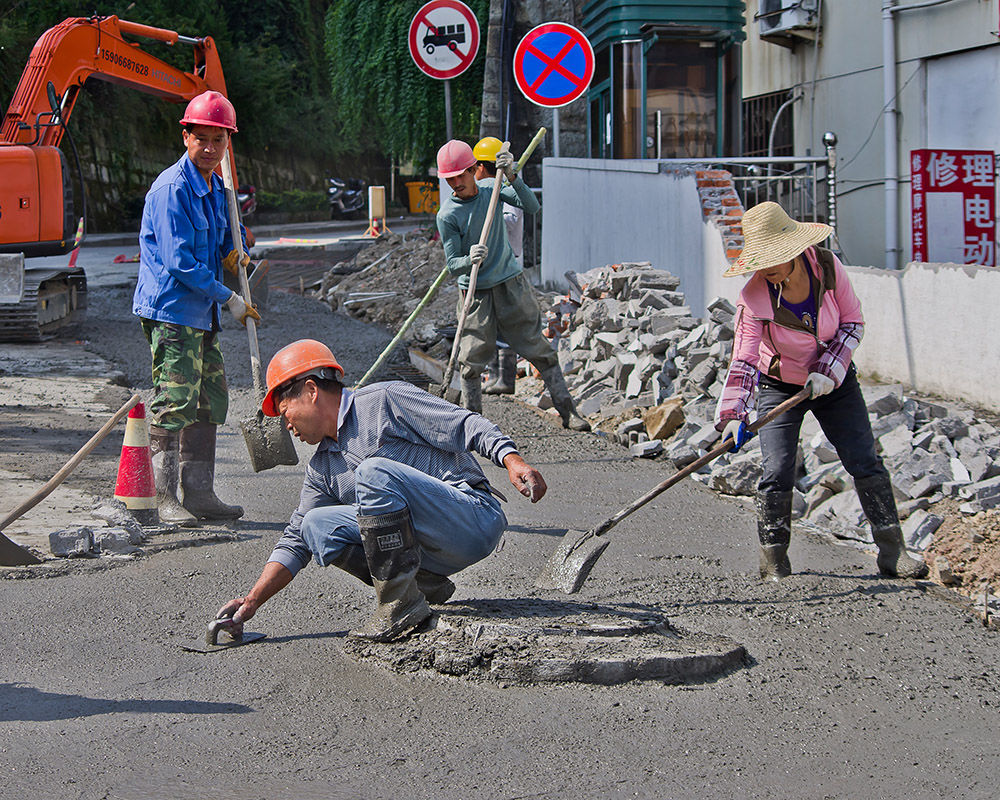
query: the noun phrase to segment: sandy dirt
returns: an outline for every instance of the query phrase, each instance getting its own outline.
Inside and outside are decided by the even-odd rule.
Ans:
[[[570,604],[579,615],[596,604],[617,616],[663,617],[678,628],[739,643],[748,653],[744,666],[703,682],[675,685],[649,680],[610,686],[482,682],[423,668],[398,672],[352,651],[344,636],[371,611],[371,590],[340,571],[309,566],[247,626],[268,635],[261,643],[218,654],[187,653],[179,645],[200,638],[219,605],[250,587],[297,500],[302,466],[252,474],[236,423],[253,404],[244,330],[228,328],[222,339],[232,391],[230,422],[222,429],[217,483],[220,495],[247,508],[232,540],[157,552],[136,559],[72,561],[58,569],[0,570],[5,639],[0,665],[0,798],[268,798],[624,798],[941,798],[993,798],[996,793],[996,715],[1000,700],[997,631],[984,628],[964,596],[931,583],[879,578],[871,554],[796,531],[790,553],[795,575],[776,586],[757,581],[753,511],[692,481],[678,485],[618,526],[579,596],[537,590],[534,578],[567,529],[588,530],[664,478],[664,464],[633,460],[604,437],[566,432],[548,415],[506,398],[485,398],[485,413],[513,436],[526,459],[543,470],[551,493],[536,506],[512,492],[508,530],[494,555],[456,576],[457,604],[523,603],[541,613]],[[24,490],[48,477],[131,391],[149,388],[149,357],[124,288],[94,294],[81,350],[103,359],[76,400],[61,375],[38,375],[37,395],[0,373],[0,470],[4,508],[14,481]],[[329,342],[352,378],[363,374],[392,333],[351,319],[311,299],[274,293],[261,335],[264,359],[291,340],[309,335]],[[121,439],[110,439],[66,482],[65,491],[107,497],[113,485]],[[24,517],[37,530],[78,521],[84,513],[68,498],[64,516]],[[487,477],[503,487],[505,473],[487,464]],[[46,344],[32,360],[48,361]]]

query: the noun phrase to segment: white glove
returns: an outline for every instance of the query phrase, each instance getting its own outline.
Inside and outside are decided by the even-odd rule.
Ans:
[[[753,438],[755,434],[749,430],[745,423],[740,420],[735,419],[729,421],[723,430],[722,435],[723,442],[728,438],[732,438],[733,446],[730,451],[735,453],[748,441]]]
[[[261,317],[254,307],[247,305],[239,294],[233,292],[226,304],[233,317],[245,327],[247,316],[259,321]]]
[[[834,380],[826,376],[817,372],[809,373],[805,386],[810,388],[811,392],[811,400],[830,393],[835,387]]]
[[[470,251],[470,255],[472,262],[477,262],[481,263],[485,261],[489,251],[487,246],[478,243],[471,246]]]
[[[512,183],[516,175],[514,168],[514,160],[509,148],[509,143],[504,143],[496,154],[495,163],[497,170],[502,171],[507,180]]]

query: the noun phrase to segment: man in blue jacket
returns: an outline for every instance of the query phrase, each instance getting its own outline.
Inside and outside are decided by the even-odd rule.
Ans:
[[[228,152],[229,138],[237,130],[234,107],[221,93],[208,91],[191,100],[182,119],[185,155],[158,176],[146,196],[140,232],[140,268],[132,305],[152,352],[153,399],[150,405],[150,441],[160,521],[193,526],[201,519],[234,519],[242,516],[243,508],[225,504],[213,493],[217,425],[224,423],[228,408],[228,393],[218,336],[221,308],[224,304],[235,319],[245,325],[247,316],[260,320],[258,313],[223,283],[223,268],[238,272],[238,257],[229,228],[225,193],[221,178],[213,173]],[[183,490],[183,501],[178,500],[178,486]]]

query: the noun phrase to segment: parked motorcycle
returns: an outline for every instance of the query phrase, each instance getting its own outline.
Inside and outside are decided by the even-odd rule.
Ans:
[[[246,184],[239,187],[237,194],[237,200],[240,206],[242,217],[246,217],[252,214],[256,209],[257,205],[255,195],[255,185]]]
[[[346,181],[330,177],[328,181],[327,195],[330,207],[331,219],[360,219],[366,216],[365,207],[366,201],[365,192],[366,186],[365,182],[359,179],[350,179]]]

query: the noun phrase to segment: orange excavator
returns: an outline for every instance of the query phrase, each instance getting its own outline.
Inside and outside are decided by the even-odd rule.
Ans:
[[[0,128],[0,279],[0,341],[36,341],[78,318],[86,307],[86,276],[81,268],[26,268],[25,257],[67,254],[83,240],[86,214],[82,169],[67,124],[82,87],[90,77],[132,88],[176,103],[187,101],[208,89],[227,94],[222,69],[212,37],[185,37],[173,31],[108,17],[69,18],[45,32],[35,44]],[[194,47],[194,68],[189,72],[182,71],[145,52],[125,36]],[[65,133],[72,148],[79,186],[80,209],[75,208],[72,175],[60,144]]]

